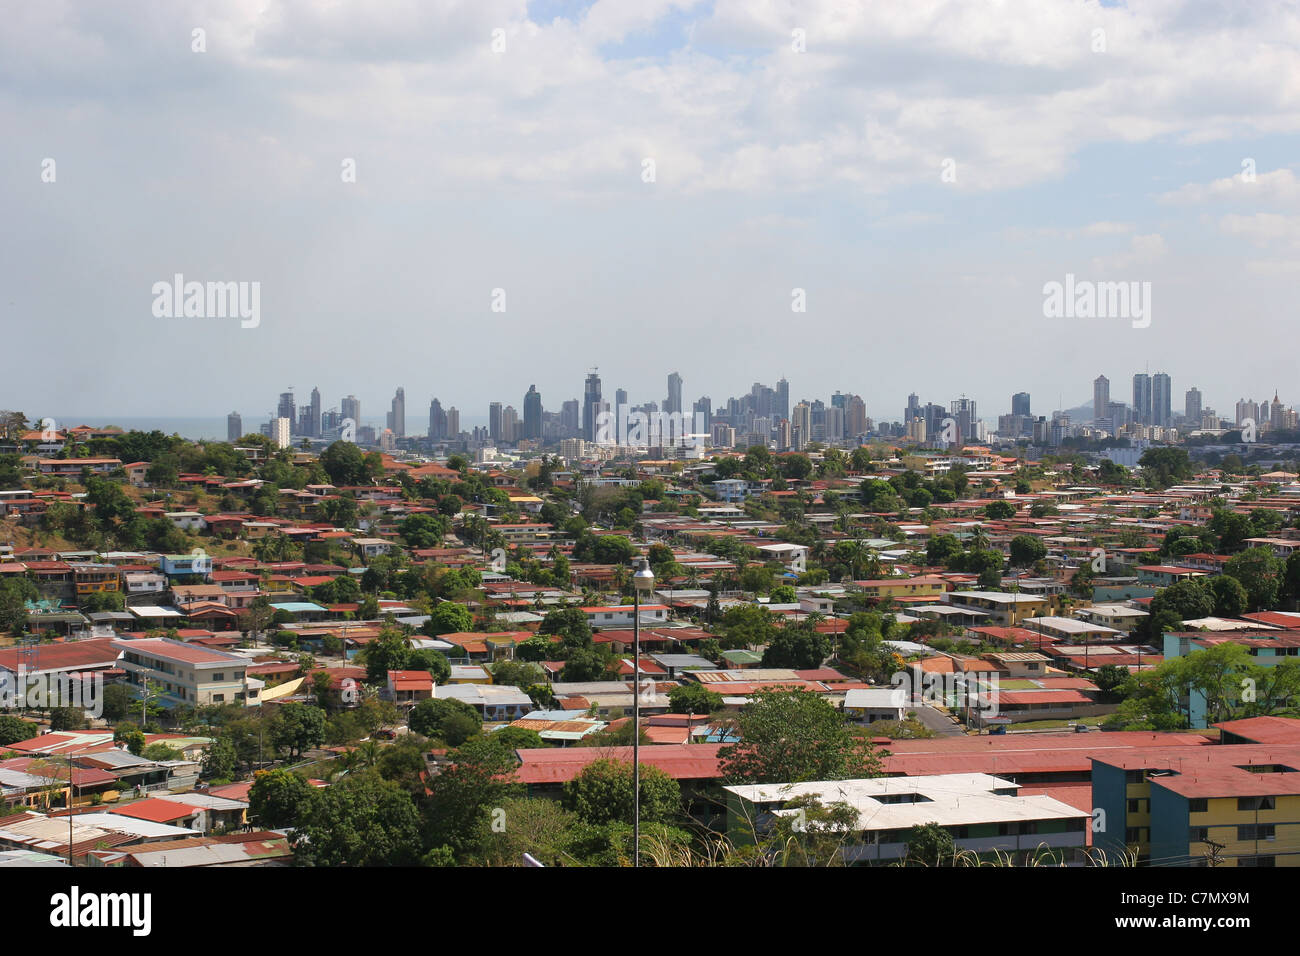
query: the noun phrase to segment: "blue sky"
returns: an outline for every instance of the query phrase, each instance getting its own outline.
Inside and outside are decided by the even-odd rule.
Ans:
[[[6,345],[32,360],[8,365],[0,405],[39,415],[47,405],[114,415],[265,413],[284,387],[321,388],[327,407],[352,392],[373,412],[405,386],[411,431],[434,395],[478,421],[492,400],[515,405],[535,382],[549,410],[578,395],[588,366],[638,401],[662,400],[668,372],[680,371],[689,400],[707,393],[715,403],[786,375],[794,399],[858,392],[875,418],[896,419],[910,391],[937,403],[970,394],[987,420],[1007,410],[1012,392],[1030,391],[1038,415],[1086,401],[1100,372],[1123,399],[1132,373],[1147,368],[1171,373],[1176,404],[1193,384],[1224,415],[1239,397],[1299,399],[1289,347],[1300,254],[1300,185],[1294,175],[1300,131],[1300,16],[1295,3],[1009,1],[993,11],[987,3],[632,0],[319,3],[314,0],[134,0],[112,5],[52,0],[8,7],[0,37],[0,200],[15,225],[0,236]],[[151,315],[151,284],[180,272],[193,281],[259,281],[263,313],[256,329],[228,319],[161,319]],[[1148,329],[1115,319],[1045,319],[1043,286],[1070,273],[1090,280],[1151,282],[1154,312]],[[806,290],[807,313],[790,312],[793,288]],[[506,290],[506,312],[490,311],[496,288]],[[341,180],[344,160],[356,160],[356,182]],[[41,181],[44,160],[56,161],[55,181]]]

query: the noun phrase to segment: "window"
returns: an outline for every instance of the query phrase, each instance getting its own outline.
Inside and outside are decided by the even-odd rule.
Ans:
[[[1265,868],[1275,868],[1275,856],[1269,855],[1265,856],[1243,857],[1238,860],[1238,867]]]
[[[1189,842],[1194,843],[1203,843],[1208,841],[1209,828],[1205,827],[1191,827],[1189,830]]]
[[[1271,824],[1247,824],[1237,826],[1237,840],[1245,841],[1273,840],[1275,835],[1275,826]]]
[[[212,697],[213,702],[217,702],[219,703],[225,701],[225,694],[213,694]]]
[[[1237,803],[1237,809],[1240,811],[1248,811],[1271,810],[1275,809],[1275,798],[1271,796],[1263,796],[1261,797],[1246,797],[1238,798]]]
[[[1197,813],[1208,812],[1208,800],[1204,798],[1197,798],[1188,801],[1188,807],[1189,813]]]
[[[225,680],[225,676],[224,672],[220,672],[212,674],[212,680],[216,682],[220,682]]]

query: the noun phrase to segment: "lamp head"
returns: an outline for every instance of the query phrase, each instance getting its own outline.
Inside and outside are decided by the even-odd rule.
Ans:
[[[641,592],[648,592],[653,588],[655,581],[655,576],[650,568],[647,560],[643,558],[638,558],[635,563],[637,568],[633,576],[633,583],[636,589]]]

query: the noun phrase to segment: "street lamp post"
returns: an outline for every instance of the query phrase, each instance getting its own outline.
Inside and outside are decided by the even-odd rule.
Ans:
[[[649,594],[653,587],[655,578],[646,559],[641,558],[636,561],[637,569],[633,575],[634,595],[634,674],[633,728],[634,852],[633,867],[639,867],[639,834],[640,830],[639,805],[640,791],[639,755],[640,711],[641,685],[639,665],[639,637],[640,601],[642,590]]]

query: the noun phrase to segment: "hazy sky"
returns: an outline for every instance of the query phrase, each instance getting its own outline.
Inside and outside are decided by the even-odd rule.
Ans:
[[[1192,384],[1223,415],[1241,395],[1300,401],[1295,379],[1300,238],[1300,15],[1294,2],[929,2],[925,0],[600,0],[594,3],[511,0],[211,0],[0,0],[0,268],[4,363],[0,407],[112,415],[264,415],[290,384],[303,399],[318,385],[328,407],[355,392],[367,418],[383,413],[397,385],[406,387],[409,432],[422,432],[433,395],[477,421],[495,399],[516,406],[535,382],[549,411],[580,395],[586,369],[598,365],[607,393],[625,386],[634,402],[664,399],[668,372],[681,372],[686,400],[727,397],[787,376],[793,400],[857,391],[874,417],[897,420],[910,390],[927,402],[974,396],[985,419],[1008,410],[1011,392],[1030,391],[1035,414],[1091,400],[1091,379],[1106,373],[1115,399],[1129,400],[1131,374],[1144,368],[1172,374],[1175,408]],[[179,273],[188,280],[260,282],[260,325],[244,329],[235,318],[155,318],[152,285]],[[1070,274],[1087,280],[1151,282],[1151,320],[1044,318],[1043,285]],[[807,312],[791,312],[794,288],[805,289]],[[505,290],[505,312],[492,312],[493,289]]]

